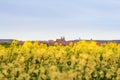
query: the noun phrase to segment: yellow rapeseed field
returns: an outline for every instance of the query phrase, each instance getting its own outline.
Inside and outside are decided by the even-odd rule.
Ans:
[[[112,42],[106,43],[99,45],[94,41],[88,41],[90,42],[84,41],[80,41],[74,44],[74,46],[71,42],[69,45],[65,46],[60,45],[56,44],[53,46],[48,46],[45,44],[38,44],[38,42],[31,43],[30,41],[26,41],[23,45],[18,45],[17,41],[13,41],[10,46],[7,47],[0,45],[0,80],[120,80],[120,44],[119,44]]]

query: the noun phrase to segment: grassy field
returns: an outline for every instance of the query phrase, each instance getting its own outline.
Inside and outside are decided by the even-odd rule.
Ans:
[[[97,46],[96,42],[92,41],[89,42],[83,41],[78,42],[73,45],[73,43],[71,43],[67,46],[58,45],[56,42],[54,46],[48,46],[45,44],[41,44],[39,45],[37,41],[32,44],[30,41],[26,41],[23,45],[19,45],[18,46],[17,41],[13,41],[12,44],[11,44],[7,47],[3,45],[0,45],[0,80],[120,80],[120,44],[115,43],[111,42],[106,44],[98,45]]]

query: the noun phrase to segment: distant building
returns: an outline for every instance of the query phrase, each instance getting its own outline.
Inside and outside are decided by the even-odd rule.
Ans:
[[[18,44],[23,44],[25,42],[23,41],[18,41]]]
[[[0,39],[0,43],[13,43],[11,42],[15,39]]]
[[[61,37],[60,39],[56,39],[56,42],[65,42],[65,37]]]
[[[48,40],[48,43],[46,44],[50,45],[54,45],[54,40]]]

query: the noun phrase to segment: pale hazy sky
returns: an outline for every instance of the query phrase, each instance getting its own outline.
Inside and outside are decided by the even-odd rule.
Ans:
[[[120,39],[120,0],[0,0],[0,38],[6,38],[22,40],[42,40],[55,39],[60,37],[61,36],[65,36],[67,40],[68,39],[78,39],[79,37],[82,39],[92,39],[90,38],[97,39]]]

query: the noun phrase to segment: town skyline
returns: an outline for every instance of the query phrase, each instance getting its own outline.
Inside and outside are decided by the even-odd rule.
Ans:
[[[18,41],[18,44],[24,44],[24,42],[29,41],[33,43],[37,41],[38,41],[39,44],[42,44],[40,43],[45,44],[49,46],[54,45],[56,44],[54,43],[58,43],[60,45],[65,45],[63,46],[69,45],[72,41],[73,44],[80,41],[83,41],[83,39],[78,38],[80,39],[70,40],[66,40],[65,37],[62,37],[58,38],[55,40],[50,39],[52,40],[24,40],[10,39],[0,39],[0,44],[7,44],[5,43],[9,44],[13,43],[11,42],[15,40]],[[120,43],[120,40],[97,40],[89,39],[91,40],[86,40],[84,41],[91,42],[89,41],[94,41],[99,45],[103,43],[113,42]]]

